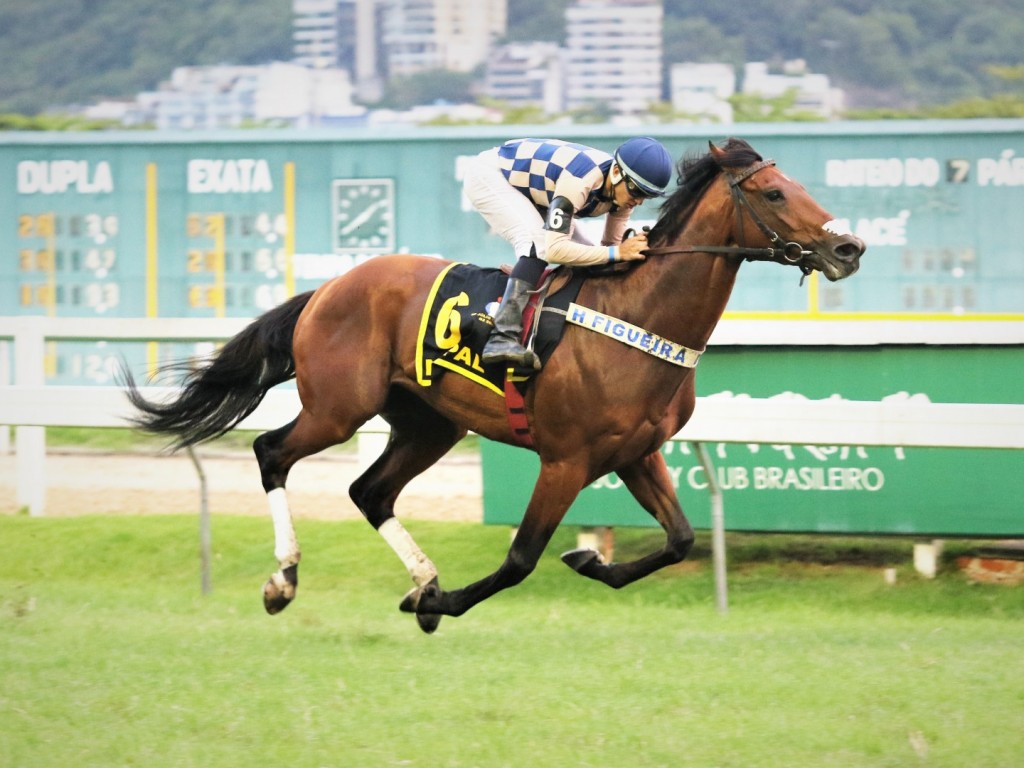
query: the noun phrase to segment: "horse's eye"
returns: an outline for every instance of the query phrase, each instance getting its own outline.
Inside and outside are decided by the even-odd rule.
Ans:
[[[776,189],[771,189],[767,191],[766,190],[765,195],[766,199],[772,202],[776,202],[780,201],[784,199],[784,194],[780,190]]]

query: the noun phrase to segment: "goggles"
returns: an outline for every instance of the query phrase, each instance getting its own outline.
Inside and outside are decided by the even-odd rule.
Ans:
[[[659,196],[656,194],[650,194],[642,189],[628,176],[624,174],[623,175],[628,194],[634,199],[644,200],[648,199],[652,199]]]

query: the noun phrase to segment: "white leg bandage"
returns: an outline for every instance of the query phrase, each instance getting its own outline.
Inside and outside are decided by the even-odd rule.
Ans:
[[[298,564],[301,557],[284,488],[274,488],[267,495],[274,528],[275,540],[274,554],[282,568]]]
[[[436,577],[437,573],[436,567],[418,546],[404,527],[395,517],[387,519],[377,530],[403,562],[417,586],[422,586]]]

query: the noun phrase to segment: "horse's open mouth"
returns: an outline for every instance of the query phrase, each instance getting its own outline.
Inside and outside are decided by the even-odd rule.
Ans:
[[[815,252],[815,258],[810,260],[814,262],[813,266],[819,270],[830,282],[835,282],[849,277],[858,271],[859,267],[859,259],[848,261],[839,260],[834,257],[822,256]]]
[[[851,234],[843,234],[825,243],[816,244],[813,248],[813,255],[808,257],[807,261],[811,267],[820,271],[829,281],[833,282],[847,278],[858,271],[861,257],[866,249],[865,243],[859,238]]]

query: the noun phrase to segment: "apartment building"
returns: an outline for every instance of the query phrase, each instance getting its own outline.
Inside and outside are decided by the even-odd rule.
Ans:
[[[293,14],[293,62],[298,65],[314,68],[339,66],[340,51],[338,10],[341,3],[337,0],[292,0]]]
[[[670,65],[670,102],[674,111],[686,115],[689,119],[704,122],[732,123],[733,109],[728,99],[736,93],[736,73],[731,65],[723,63],[680,62]]]
[[[294,62],[309,67],[332,66],[348,69],[358,91],[379,90],[387,78],[404,76],[435,69],[468,72],[485,62],[496,40],[507,31],[507,0],[292,0],[294,21],[293,38]]]
[[[466,73],[486,61],[495,40],[505,34],[507,27],[507,0],[386,0],[381,41],[384,48],[389,76],[404,76],[431,69],[444,69]]]
[[[348,72],[337,68],[323,67],[314,69],[291,63],[278,62],[262,66],[200,66],[175,68],[170,79],[156,90],[137,94],[135,122],[152,123],[158,130],[210,130],[240,127],[249,124],[270,124],[297,127],[330,124],[357,118],[365,114],[365,108],[353,104]]]
[[[801,59],[785,61],[780,70],[773,71],[766,62],[749,62],[744,65],[742,92],[767,98],[777,98],[789,92],[795,93],[794,109],[816,115],[826,119],[836,119],[845,109],[845,95],[843,90],[832,86],[827,75],[810,72],[805,61]]]
[[[564,77],[563,51],[557,44],[546,42],[508,44],[497,48],[489,59],[486,69],[484,91],[488,97],[512,106],[521,107],[531,106],[539,108],[550,115],[564,111]]]
[[[602,104],[621,114],[639,114],[645,112],[651,104],[662,100],[662,32],[663,10],[661,0],[579,0],[566,11],[566,107],[570,110]]]

